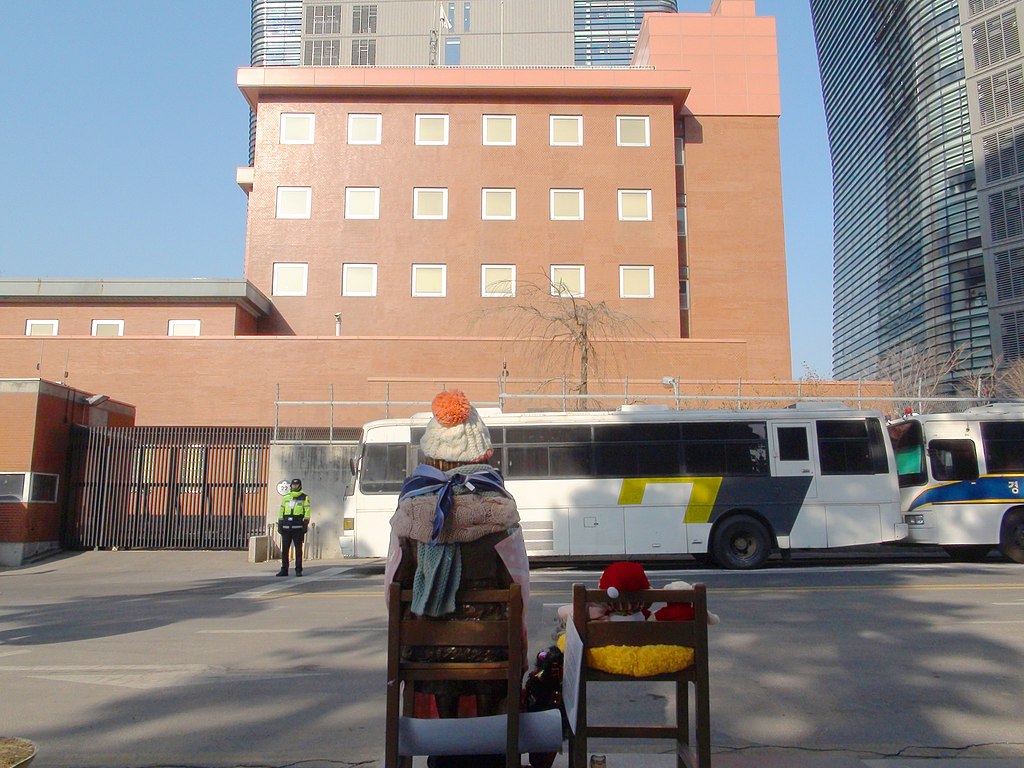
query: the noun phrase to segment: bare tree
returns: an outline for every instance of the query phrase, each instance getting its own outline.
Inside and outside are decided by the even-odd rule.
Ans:
[[[998,390],[999,397],[1015,400],[1024,399],[1024,358],[1014,361],[1002,367]]]
[[[962,345],[946,353],[923,349],[909,342],[888,352],[879,357],[878,370],[880,377],[893,382],[893,396],[904,400],[920,412],[941,410],[940,406],[926,401],[938,397],[949,384],[951,376],[959,371],[965,358],[966,347]]]
[[[588,406],[591,381],[608,376],[616,365],[616,346],[609,342],[651,338],[651,334],[629,314],[613,309],[604,301],[593,301],[580,296],[563,283],[555,283],[545,276],[539,280],[517,282],[517,301],[500,310],[508,317],[504,333],[509,339],[547,339],[554,343],[545,345],[535,356],[534,362],[544,370],[560,372],[570,383],[571,391],[578,393],[577,408],[584,411]]]

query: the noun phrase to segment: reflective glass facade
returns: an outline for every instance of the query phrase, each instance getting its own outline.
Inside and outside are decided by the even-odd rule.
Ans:
[[[833,356],[833,374],[839,379],[877,376],[879,359],[909,347],[929,355],[945,355],[962,348],[968,370],[982,370],[992,362],[979,209],[957,0],[811,0],[832,158],[835,206]]]
[[[577,66],[625,66],[630,64],[644,13],[652,12],[677,12],[677,0],[574,0],[575,62]]]

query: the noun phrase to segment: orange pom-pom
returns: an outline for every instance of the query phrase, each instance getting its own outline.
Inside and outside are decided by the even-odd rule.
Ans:
[[[469,419],[472,412],[472,407],[468,398],[461,390],[445,390],[436,395],[432,402],[431,408],[435,418],[440,425],[446,427],[451,427],[464,423]]]

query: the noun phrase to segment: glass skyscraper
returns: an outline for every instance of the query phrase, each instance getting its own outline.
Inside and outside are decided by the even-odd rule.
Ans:
[[[913,356],[944,358],[959,351],[965,357],[962,373],[983,370],[992,363],[984,252],[960,14],[958,0],[811,0],[833,167],[835,220],[834,275],[833,374],[838,378],[874,377],[886,358]],[[996,5],[1000,0],[970,0],[970,5]]]
[[[627,66],[631,61],[637,37],[644,14],[651,12],[677,12],[677,0],[635,0],[631,2],[619,0],[574,0],[574,40],[575,62],[577,66]]]

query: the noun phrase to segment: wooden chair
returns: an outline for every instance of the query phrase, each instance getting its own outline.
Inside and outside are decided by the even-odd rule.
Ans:
[[[588,738],[672,739],[676,741],[677,768],[709,768],[711,756],[706,587],[698,583],[688,590],[651,590],[623,593],[614,601],[602,590],[590,590],[580,583],[573,586],[573,622],[583,642],[584,651],[579,683],[577,725],[570,738],[571,768],[586,768]],[[589,683],[600,681],[634,681],[673,681],[675,685],[675,725],[635,726],[590,723],[588,717]],[[694,662],[683,671],[642,678],[603,672],[588,666],[586,650],[608,646],[640,646],[658,644],[686,646],[694,648]],[[588,621],[588,604],[655,603],[653,602],[693,603],[695,617],[688,621]],[[689,701],[689,687],[692,683],[695,693],[694,733],[695,741],[691,739]]]
[[[385,768],[411,767],[411,755],[422,754],[424,739],[413,739],[411,732],[418,724],[420,735],[429,728],[430,720],[412,723],[414,682],[426,680],[482,681],[507,681],[508,714],[494,717],[436,720],[438,734],[442,739],[445,729],[450,742],[455,728],[470,726],[474,728],[458,746],[457,754],[493,754],[505,751],[507,768],[520,768],[520,726],[519,701],[522,679],[523,647],[522,598],[519,584],[513,584],[508,589],[465,591],[458,593],[458,602],[508,604],[507,619],[477,621],[406,618],[406,609],[412,599],[412,590],[404,590],[397,584],[390,584],[388,591],[389,628],[386,706],[386,735]],[[402,649],[411,646],[453,646],[494,647],[507,649],[506,662],[422,662],[402,660]],[[495,739],[495,725],[504,720],[504,739]]]

